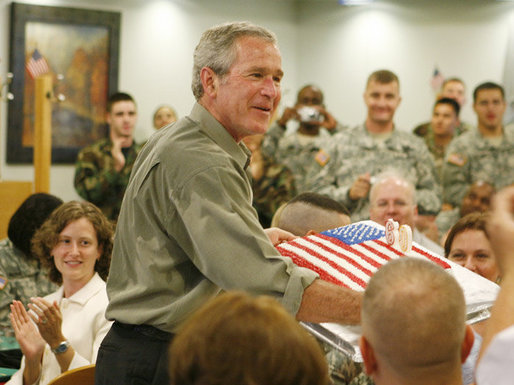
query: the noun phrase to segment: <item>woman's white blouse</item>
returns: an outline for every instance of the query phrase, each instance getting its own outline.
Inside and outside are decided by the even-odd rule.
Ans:
[[[105,312],[108,302],[105,283],[96,272],[92,279],[81,289],[69,298],[63,298],[63,290],[62,286],[55,292],[43,298],[52,303],[57,300],[63,317],[62,330],[63,334],[75,351],[74,356],[68,369],[72,369],[95,363],[97,354],[100,344],[110,328],[111,324],[105,317]],[[41,377],[35,384],[44,385],[62,373],[57,360],[47,344],[43,356]],[[20,370],[15,373],[7,384],[18,385],[23,385],[23,372],[25,364],[25,359],[23,357]]]

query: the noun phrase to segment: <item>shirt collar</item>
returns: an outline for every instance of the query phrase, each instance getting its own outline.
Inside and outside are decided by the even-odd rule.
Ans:
[[[84,305],[88,300],[100,290],[106,286],[104,282],[97,272],[95,272],[94,276],[90,279],[88,283],[70,297],[65,299],[71,302],[79,303],[80,305]],[[63,287],[62,284],[55,294],[56,294],[57,300],[59,302],[64,298]]]
[[[234,158],[241,167],[245,168],[248,166],[251,153],[242,142],[238,144],[222,124],[215,119],[203,106],[198,103],[195,103],[189,116],[194,121],[200,125],[200,129],[225,151]]]

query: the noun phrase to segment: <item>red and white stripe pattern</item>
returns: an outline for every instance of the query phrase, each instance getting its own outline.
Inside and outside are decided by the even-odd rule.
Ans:
[[[40,53],[36,48],[32,55],[26,64],[27,71],[29,72],[30,76],[34,79],[49,72],[50,70],[48,64],[46,60]]]
[[[318,273],[321,279],[358,291],[364,290],[371,276],[384,264],[390,260],[405,256],[402,252],[386,243],[383,227],[369,221],[355,223],[344,227],[323,232],[319,234],[298,238],[289,242],[280,244],[277,248],[282,255],[291,258],[296,265],[310,269]],[[415,245],[414,244],[409,256],[427,258],[447,269],[451,267],[446,261],[432,253]]]

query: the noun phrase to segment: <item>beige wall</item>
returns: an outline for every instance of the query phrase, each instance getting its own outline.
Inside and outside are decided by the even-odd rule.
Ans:
[[[367,75],[373,70],[385,67],[394,70],[400,77],[403,100],[397,115],[398,128],[409,129],[429,117],[434,95],[428,84],[435,65],[447,76],[460,76],[469,84],[468,99],[474,86],[484,80],[502,81],[509,26],[514,13],[514,4],[506,2],[465,0],[404,0],[378,1],[369,7],[340,7],[335,0],[240,0],[236,1],[220,0],[56,0],[32,1],[26,3],[122,11],[119,77],[119,89],[132,93],[137,100],[140,116],[136,134],[139,140],[151,135],[151,117],[155,106],[165,102],[174,105],[181,117],[188,113],[194,101],[190,89],[192,53],[202,31],[213,24],[231,20],[250,20],[275,30],[280,42],[285,72],[282,107],[293,102],[298,88],[309,81],[319,84],[325,92],[327,106],[341,122],[353,125],[363,122],[365,111],[361,96]],[[12,180],[33,180],[32,166],[5,165],[6,131],[6,103],[0,103],[0,178]],[[58,165],[51,169],[51,192],[66,200],[78,198],[72,186],[73,165]],[[0,74],[4,75],[8,69],[9,31],[9,0],[0,0]],[[463,119],[473,122],[474,116],[469,101],[463,111]]]

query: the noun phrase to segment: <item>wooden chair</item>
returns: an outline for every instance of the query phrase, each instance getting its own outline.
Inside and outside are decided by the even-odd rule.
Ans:
[[[95,369],[95,364],[90,365],[81,367],[75,369],[69,370],[63,373],[48,383],[48,385],[94,385]]]

